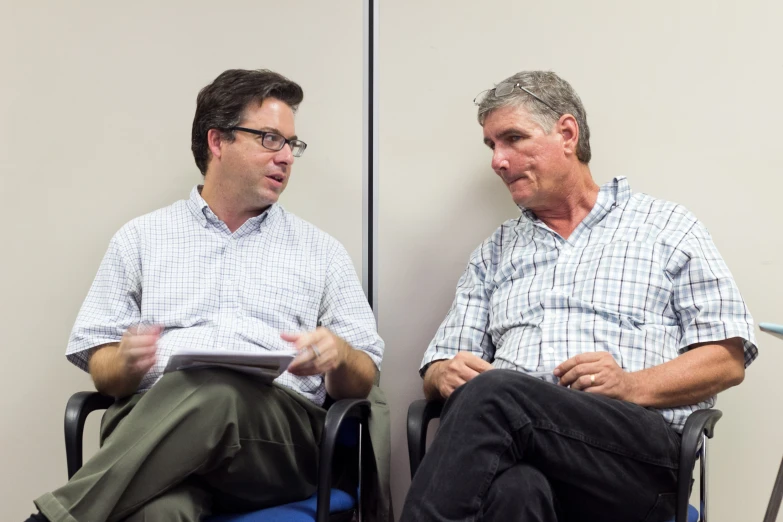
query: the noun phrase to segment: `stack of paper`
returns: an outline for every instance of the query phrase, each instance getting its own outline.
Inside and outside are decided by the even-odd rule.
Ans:
[[[218,351],[206,350],[179,350],[170,357],[163,373],[201,367],[222,367],[271,379],[275,378],[285,371],[297,354],[295,351],[254,352],[222,350]]]

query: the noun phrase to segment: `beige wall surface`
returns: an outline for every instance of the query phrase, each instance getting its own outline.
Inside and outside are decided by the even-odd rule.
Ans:
[[[783,78],[783,35],[778,28],[783,12],[780,2],[756,0],[741,2],[688,1],[630,2],[521,2],[514,0],[461,1],[450,2],[398,0],[380,6],[379,90],[380,99],[379,326],[387,345],[382,384],[392,405],[393,484],[397,514],[409,482],[404,418],[409,402],[422,396],[417,371],[422,354],[451,303],[455,286],[472,250],[504,220],[519,214],[506,190],[490,169],[490,152],[484,145],[472,102],[475,95],[519,70],[542,69],[557,71],[575,87],[586,106],[593,139],[592,173],[599,184],[619,175],[628,176],[632,189],[686,205],[705,223],[731,269],[756,321],[783,322],[779,193],[783,187],[779,165],[781,107],[778,90]],[[721,395],[717,404],[725,413],[710,449],[711,519],[716,522],[761,520],[783,450],[780,434],[783,425],[777,399],[778,370],[783,362],[783,342],[759,332],[760,357],[748,370],[744,384]]]
[[[4,225],[0,279],[0,319],[4,368],[0,389],[2,482],[0,486],[0,520],[22,520],[33,510],[32,499],[66,481],[62,428],[63,409],[70,393],[92,387],[88,376],[66,362],[63,356],[70,329],[113,232],[132,218],[184,198],[202,178],[190,154],[190,132],[197,91],[227,68],[271,68],[301,83],[306,95],[297,117],[297,134],[309,144],[306,154],[296,161],[291,181],[281,201],[285,207],[342,240],[361,274],[363,5],[355,0],[320,2],[297,1],[177,2],[14,2],[0,2],[0,123],[0,216]]]

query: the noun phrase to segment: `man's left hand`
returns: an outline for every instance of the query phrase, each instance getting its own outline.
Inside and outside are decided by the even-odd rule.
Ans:
[[[343,365],[351,348],[347,342],[324,327],[318,327],[315,331],[304,333],[281,333],[281,338],[292,343],[299,353],[289,366],[288,370],[292,375],[305,376],[329,373]]]
[[[633,402],[634,387],[632,374],[623,370],[608,352],[586,352],[578,355],[563,362],[554,370],[554,374],[559,377],[559,384],[563,386],[569,386],[573,389],[585,391],[589,393],[596,393],[617,399]]]

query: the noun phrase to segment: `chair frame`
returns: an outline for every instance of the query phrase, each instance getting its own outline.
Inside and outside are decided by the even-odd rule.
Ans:
[[[715,409],[696,410],[689,416],[683,429],[678,472],[678,493],[674,522],[688,522],[688,503],[690,495],[691,481],[696,460],[700,462],[700,522],[707,522],[707,440],[713,437],[715,425],[722,416],[722,411]],[[420,399],[411,403],[408,410],[407,423],[407,434],[411,475],[412,478],[420,465],[426,451],[427,432],[430,421],[441,416],[443,406],[443,402]]]
[[[327,410],[323,435],[320,444],[317,497],[316,522],[330,522],[330,496],[332,477],[332,463],[340,429],[347,419],[356,419],[360,425],[359,442],[359,480],[360,486],[355,510],[360,522],[362,517],[361,494],[362,479],[361,464],[364,457],[361,453],[370,447],[368,424],[370,413],[370,401],[366,399],[342,399],[333,403]],[[110,407],[114,402],[114,398],[95,392],[75,392],[70,398],[66,406],[64,423],[66,455],[69,480],[81,468],[83,461],[83,438],[85,422],[90,413]]]

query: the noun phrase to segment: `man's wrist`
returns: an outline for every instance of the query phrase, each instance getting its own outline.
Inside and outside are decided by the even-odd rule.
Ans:
[[[424,393],[428,400],[444,399],[438,384],[439,379],[444,367],[441,363],[445,360],[438,360],[430,363],[424,374]]]
[[[645,392],[644,387],[644,376],[639,374],[641,372],[629,372],[626,374],[627,384],[627,396],[625,400],[641,406],[646,406]]]

